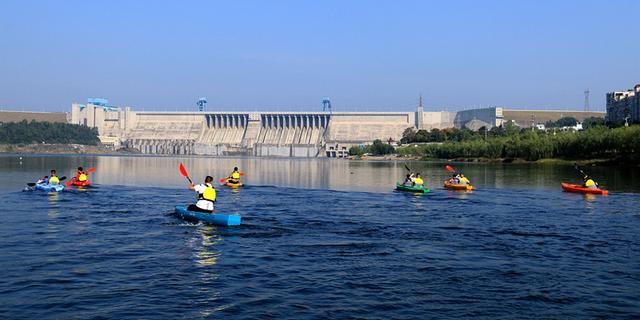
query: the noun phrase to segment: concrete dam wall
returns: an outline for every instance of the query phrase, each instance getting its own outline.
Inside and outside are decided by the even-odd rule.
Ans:
[[[84,105],[73,104],[70,122],[98,128],[100,140],[117,148],[122,147],[136,149],[145,154],[175,154],[223,156],[232,155],[291,157],[346,157],[349,148],[354,145],[370,144],[377,139],[385,141],[400,141],[403,131],[408,128],[429,130],[455,127],[476,130],[482,127],[499,126],[505,121],[518,119],[518,125],[526,125],[528,119],[545,120],[570,115],[581,119],[588,116],[599,116],[598,112],[518,111],[505,110],[497,107],[450,112],[425,112],[420,106],[416,112],[205,112],[137,112],[129,108],[107,108],[91,104]]]
[[[168,154],[213,155],[217,156],[236,155],[294,157],[311,157],[324,156],[327,140],[347,148],[344,142],[366,143],[378,138],[385,138],[389,134],[395,136],[410,125],[407,121],[409,113],[401,117],[402,122],[395,125],[398,130],[377,134],[380,130],[371,125],[359,125],[357,139],[349,139],[344,127],[345,123],[352,122],[351,115],[346,116],[346,121],[338,121],[335,127],[338,138],[333,140],[329,135],[332,120],[343,116],[324,112],[309,113],[273,112],[264,113],[236,112],[136,112],[127,107],[120,111],[106,110],[100,106],[88,105],[72,105],[72,123],[82,124],[98,128],[101,141],[119,147],[135,149],[146,154]]]

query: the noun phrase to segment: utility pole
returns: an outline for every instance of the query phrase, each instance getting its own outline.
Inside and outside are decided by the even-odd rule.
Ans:
[[[587,112],[589,111],[589,97],[590,93],[589,89],[586,89],[584,92],[584,111]]]

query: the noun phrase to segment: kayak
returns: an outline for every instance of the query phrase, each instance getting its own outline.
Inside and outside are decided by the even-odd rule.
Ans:
[[[63,190],[64,189],[64,185],[58,184],[54,185],[46,184],[36,184],[35,187],[36,190],[39,190],[47,192],[59,192]]]
[[[416,187],[406,186],[399,183],[396,183],[396,190],[401,191],[413,192],[426,193],[430,192],[431,191],[427,188],[422,186],[423,187]]]
[[[456,184],[450,183],[447,181],[444,182],[444,187],[445,189],[456,190],[463,190],[470,191],[474,189],[474,187],[470,185],[466,184]]]
[[[182,206],[175,206],[175,213],[182,218],[186,220],[201,221],[211,224],[222,226],[236,226],[241,224],[241,216],[237,215],[230,215],[189,211],[186,207]]]
[[[91,185],[90,179],[82,182],[74,180],[70,183],[74,186],[81,187],[86,187]]]
[[[565,183],[561,183],[564,192],[582,193],[593,194],[608,195],[608,191],[606,190],[600,189],[586,188],[581,185],[577,185]]]
[[[226,185],[226,186],[234,188],[241,187],[243,186],[243,183],[241,182],[236,183],[232,183],[227,181],[224,185]]]

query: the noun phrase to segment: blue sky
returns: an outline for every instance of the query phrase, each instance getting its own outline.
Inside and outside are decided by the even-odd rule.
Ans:
[[[140,109],[194,109],[198,97],[207,96],[210,110],[320,110],[323,96],[330,96],[335,110],[413,110],[421,92],[428,110],[454,109],[483,106],[528,107],[582,109],[585,89],[590,88],[592,108],[604,108],[606,91],[626,89],[640,82],[640,40],[638,36],[640,1],[629,0],[611,1],[276,1],[33,1],[2,0],[0,6],[0,109],[35,110],[67,110],[72,102],[84,102],[89,97],[107,97],[114,105],[128,105]]]

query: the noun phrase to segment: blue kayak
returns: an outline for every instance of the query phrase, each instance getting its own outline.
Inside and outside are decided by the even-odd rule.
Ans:
[[[210,213],[196,212],[187,210],[187,208],[183,206],[175,206],[175,213],[182,218],[186,220],[202,221],[206,223],[222,226],[236,226],[241,224],[241,216],[237,215],[229,215]]]
[[[47,192],[58,192],[63,190],[64,189],[64,185],[58,184],[54,185],[46,184],[36,184],[35,187],[36,190],[39,190]]]

